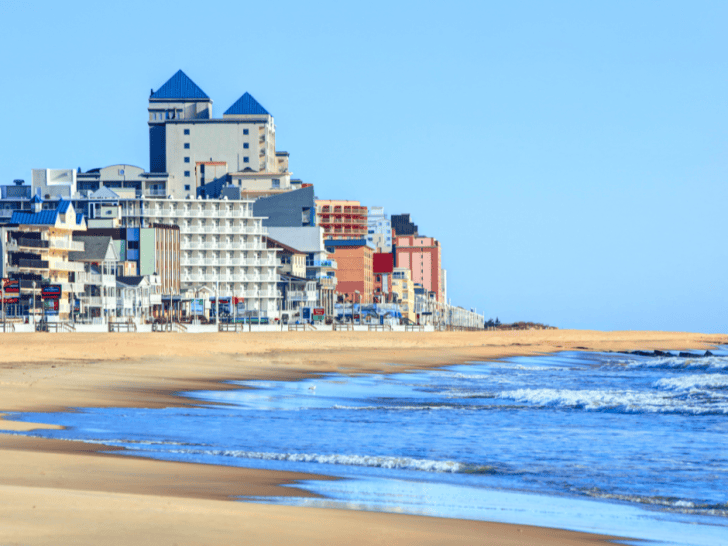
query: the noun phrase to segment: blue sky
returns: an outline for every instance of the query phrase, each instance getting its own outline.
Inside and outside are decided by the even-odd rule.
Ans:
[[[276,117],[278,149],[290,151],[293,175],[313,184],[320,198],[361,200],[367,206],[384,206],[387,214],[409,212],[422,233],[440,239],[452,303],[474,308],[502,321],[535,320],[566,328],[728,332],[728,220],[728,67],[725,2],[614,1],[604,2],[372,2],[350,5],[338,2],[192,2],[160,3],[36,2],[0,1],[1,101],[6,108],[0,136],[0,184],[30,178],[31,168],[91,168],[126,162],[148,168],[147,96],[181,68],[213,99],[217,117],[247,90]]]

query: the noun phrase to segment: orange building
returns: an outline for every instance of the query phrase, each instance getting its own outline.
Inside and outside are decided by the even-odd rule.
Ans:
[[[372,303],[373,283],[373,257],[374,249],[366,245],[366,239],[350,240],[330,240],[325,240],[325,246],[330,258],[336,261],[338,265],[336,272],[337,283],[336,292],[345,302],[366,303]]]
[[[324,239],[340,240],[349,239],[366,239],[368,228],[368,208],[361,205],[359,201],[334,200],[315,200],[317,219],[316,224],[324,229]]]

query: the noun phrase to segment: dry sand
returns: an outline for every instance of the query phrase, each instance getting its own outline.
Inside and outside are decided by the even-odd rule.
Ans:
[[[376,513],[262,505],[228,502],[238,496],[312,495],[306,491],[280,485],[314,477],[304,474],[154,461],[97,452],[98,447],[77,442],[32,439],[0,433],[0,545],[19,544],[347,544],[602,544],[608,537],[523,526]],[[174,394],[183,390],[231,388],[222,381],[234,379],[295,379],[317,373],[350,373],[391,372],[516,355],[540,354],[564,350],[705,349],[728,342],[728,336],[654,332],[547,331],[460,333],[354,333],[346,332],[228,333],[204,335],[162,334],[6,334],[0,335],[0,411],[58,411],[73,407],[108,406],[160,407],[193,403]],[[0,431],[32,430],[33,425],[0,419]]]

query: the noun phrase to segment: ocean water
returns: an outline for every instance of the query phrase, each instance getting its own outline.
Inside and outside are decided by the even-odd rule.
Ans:
[[[305,482],[297,485],[325,496],[320,499],[243,499],[247,501],[385,511],[548,526],[654,540],[661,544],[728,545],[728,350],[720,349],[710,358],[644,357],[611,353],[565,352],[547,356],[519,357],[412,373],[400,373],[393,363],[391,374],[350,376],[327,375],[296,382],[245,381],[240,390],[185,393],[200,404],[196,407],[159,409],[85,409],[59,414],[15,414],[12,418],[63,425],[66,430],[33,431],[30,435],[88,441],[128,448],[135,455],[171,460],[308,472],[338,476],[344,480]]]

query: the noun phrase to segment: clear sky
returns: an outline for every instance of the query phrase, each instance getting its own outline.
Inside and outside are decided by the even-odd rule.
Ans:
[[[0,0],[0,102],[5,109],[0,134],[0,184],[20,177],[29,182],[32,168],[92,168],[127,162],[148,169],[147,96],[180,68],[213,99],[216,118],[247,90],[276,118],[278,149],[290,152],[293,175],[313,184],[319,198],[361,200],[366,206],[383,206],[387,214],[410,212],[421,233],[440,239],[451,301],[504,321],[536,320],[563,328],[728,331],[728,32],[728,2],[633,1],[393,2],[263,2],[215,1],[35,2]]]

